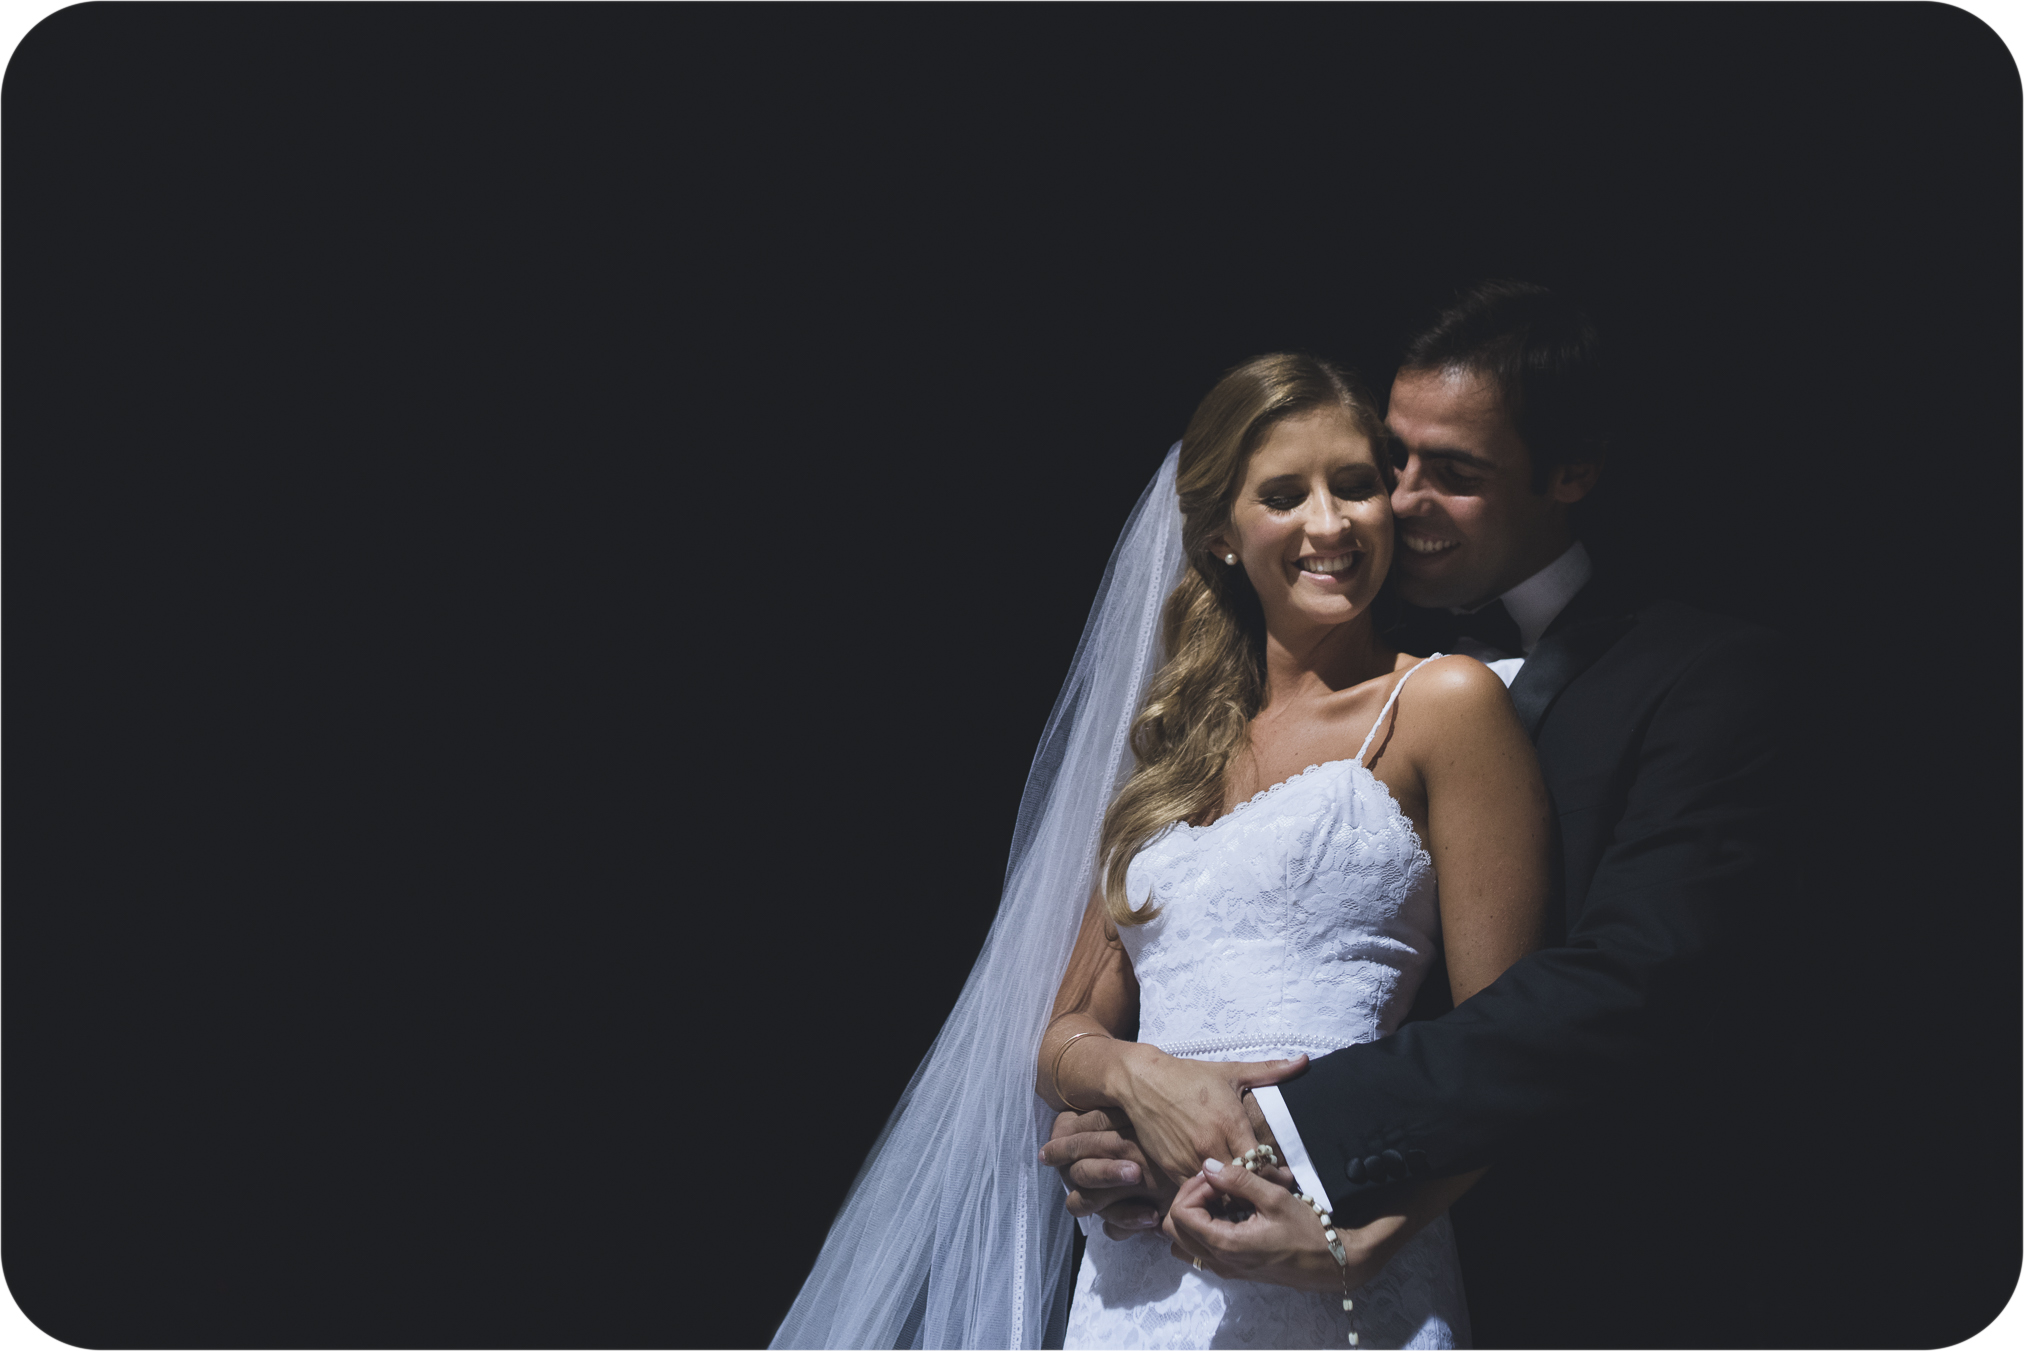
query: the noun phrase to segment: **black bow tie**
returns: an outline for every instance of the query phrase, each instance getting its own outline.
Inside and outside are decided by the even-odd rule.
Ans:
[[[1440,627],[1450,638],[1467,637],[1491,649],[1513,656],[1522,655],[1523,647],[1519,629],[1501,600],[1495,600],[1470,614],[1443,613],[1439,618]]]

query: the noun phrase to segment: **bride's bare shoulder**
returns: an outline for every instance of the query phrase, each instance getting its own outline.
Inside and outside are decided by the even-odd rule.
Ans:
[[[1485,664],[1467,655],[1444,655],[1419,665],[1400,693],[1400,700],[1440,719],[1509,715],[1511,711],[1508,692],[1501,678]],[[1410,670],[1416,658],[1404,658],[1401,664]]]

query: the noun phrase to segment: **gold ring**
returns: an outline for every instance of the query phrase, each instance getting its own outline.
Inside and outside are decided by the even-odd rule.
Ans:
[[[1193,1259],[1193,1265],[1196,1270],[1199,1271],[1203,1270],[1202,1261],[1197,1257]]]

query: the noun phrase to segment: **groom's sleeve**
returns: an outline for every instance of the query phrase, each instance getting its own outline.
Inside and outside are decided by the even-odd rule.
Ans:
[[[1393,1036],[1326,1055],[1280,1090],[1310,1159],[1340,1202],[1392,1181],[1461,1173],[1508,1157],[1534,1131],[1616,1090],[1649,1058],[1660,1028],[1692,1014],[1708,997],[1716,962],[1764,902],[1775,871],[1778,744],[1784,712],[1780,655],[1768,632],[1737,626],[1685,656],[1679,676],[1656,703],[1636,750],[1634,775],[1577,923],[1561,945],[1530,953],[1474,997],[1438,1018],[1407,1024]]]

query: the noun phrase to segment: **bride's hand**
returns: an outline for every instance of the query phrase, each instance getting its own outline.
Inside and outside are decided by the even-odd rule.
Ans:
[[[1115,1093],[1134,1126],[1140,1147],[1151,1164],[1171,1177],[1186,1178],[1200,1170],[1202,1158],[1233,1159],[1260,1143],[1242,1099],[1243,1090],[1281,1082],[1305,1071],[1307,1056],[1264,1062],[1208,1062],[1179,1059],[1147,1045],[1125,1063],[1125,1074]]]
[[[1301,1290],[1335,1293],[1361,1285],[1378,1274],[1402,1240],[1405,1216],[1387,1215],[1361,1229],[1338,1228],[1336,1232],[1345,1249],[1346,1265],[1337,1263],[1326,1242],[1328,1232],[1306,1202],[1295,1197],[1289,1186],[1224,1164],[1208,1158],[1203,1171],[1183,1183],[1163,1226],[1174,1256],[1224,1278],[1270,1283]]]

